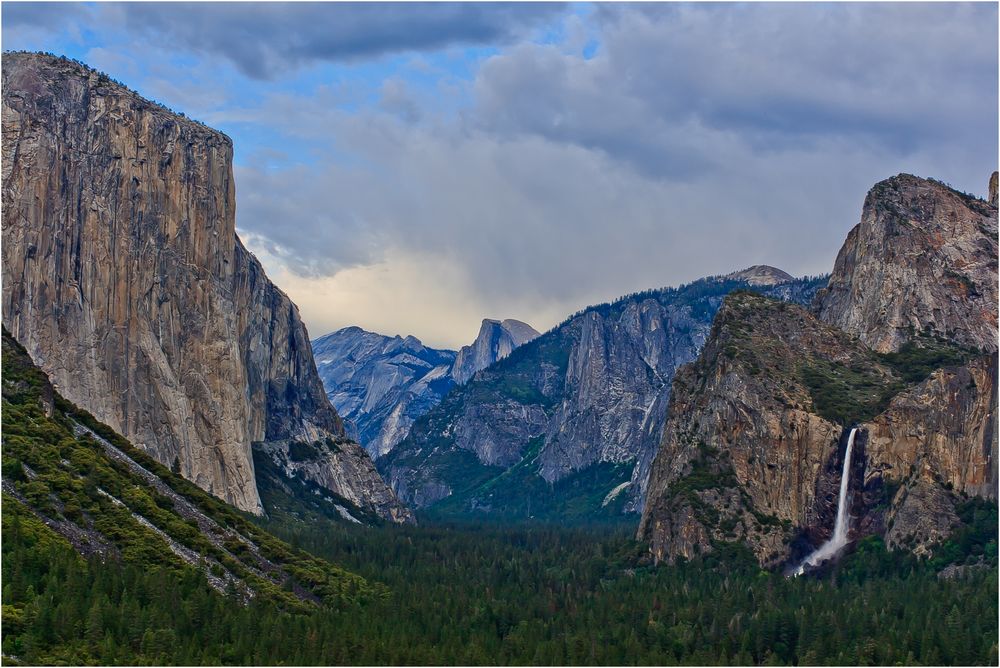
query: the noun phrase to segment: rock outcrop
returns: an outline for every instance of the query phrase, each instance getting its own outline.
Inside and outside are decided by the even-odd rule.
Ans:
[[[739,540],[748,544],[763,564],[773,565],[787,558],[793,527],[822,526],[831,508],[818,502],[827,462],[836,457],[844,427],[818,414],[805,379],[812,370],[866,368],[866,381],[879,388],[895,381],[892,371],[875,363],[870,354],[843,332],[817,321],[806,309],[743,292],[728,298],[716,317],[711,337],[695,363],[684,367],[675,378],[663,439],[650,475],[647,500],[638,535],[649,541],[655,559],[689,558],[712,549],[712,541]],[[836,500],[836,485],[826,485],[832,493]]]
[[[820,322],[804,309],[754,295],[742,294],[728,298],[718,315],[711,336],[697,362],[682,369],[675,378],[667,423],[649,481],[649,495],[639,531],[658,561],[690,558],[713,549],[713,542],[737,540],[748,544],[763,565],[776,566],[797,555],[795,541],[801,536],[814,546],[828,538],[833,525],[848,424],[858,424],[860,435],[852,457],[853,537],[886,530],[889,546],[899,545],[903,535],[919,550],[949,532],[955,522],[954,493],[995,499],[997,486],[996,401],[996,359],[974,358],[967,365],[942,368],[906,391],[906,367],[890,356],[880,356],[842,331]]]
[[[894,397],[884,412],[862,425],[867,434],[868,476],[889,475],[899,480],[914,477],[940,483],[962,494],[996,500],[998,480],[996,452],[997,360],[995,356],[971,359],[966,365],[946,367],[933,372],[926,380]]]
[[[653,465],[639,537],[647,541],[656,560],[687,559],[714,549],[719,542],[739,541],[748,545],[763,565],[774,566],[799,558],[829,537],[833,527],[847,435],[852,424],[859,429],[849,466],[851,539],[878,532],[890,547],[925,553],[959,524],[957,504],[970,497],[997,500],[997,367],[996,348],[996,209],[933,182],[903,175],[877,185],[869,194],[862,223],[851,232],[840,254],[830,287],[817,295],[813,312],[751,294],[731,295],[717,315],[711,334],[697,361],[677,372],[662,443]]]
[[[992,352],[997,350],[997,329],[998,277],[997,273],[998,229],[996,206],[954,190],[938,182],[903,174],[876,184],[867,195],[860,223],[852,230],[838,255],[827,289],[817,296],[815,307],[820,318],[847,331],[879,352],[895,351],[918,334],[930,331],[966,345]]]
[[[451,373],[456,383],[463,384],[467,382],[479,371],[508,356],[513,350],[537,337],[539,333],[530,326],[518,320],[508,319],[502,321],[484,319],[477,337],[471,345],[463,346],[456,354]]]
[[[744,270],[728,274],[725,278],[732,280],[744,281],[753,286],[772,286],[787,283],[793,281],[794,277],[780,269],[766,265],[754,265]]]
[[[649,291],[583,311],[484,370],[416,422],[409,436],[377,464],[402,499],[417,506],[432,506],[438,513],[490,513],[507,517],[548,515],[553,520],[619,514],[640,509],[649,469],[662,432],[671,380],[677,367],[694,359],[708,334],[712,317],[726,294],[734,289],[750,287],[748,281],[722,277],[702,280],[680,288]],[[824,279],[785,282],[758,289],[807,304]]]
[[[414,421],[437,404],[454,384],[450,373],[456,352],[425,347],[416,337],[390,337],[366,331],[358,327],[349,327],[328,334],[313,341],[312,345],[319,372],[329,398],[340,414],[356,432],[356,437],[374,459],[386,454],[407,435]]]
[[[927,552],[929,546],[947,536],[959,522],[954,509],[952,491],[964,497],[979,497],[996,501],[998,488],[997,451],[997,359],[996,355],[972,359],[967,365],[938,369],[925,381],[893,398],[886,410],[862,426],[867,436],[866,488],[882,480],[891,480],[900,487],[891,500],[891,510],[886,520],[886,543],[891,549],[906,545],[919,554]]]
[[[235,233],[235,186],[232,174],[232,144],[227,136],[145,100],[103,75],[71,61],[43,55],[18,53],[4,55],[2,126],[3,188],[3,321],[67,399],[83,407],[166,464],[177,463],[186,478],[245,511],[261,512],[250,445],[342,436],[344,425],[326,398],[316,372],[308,337],[295,305],[268,280],[256,259],[242,246]],[[377,498],[360,498],[362,505],[380,505],[389,491],[383,487]],[[378,476],[368,461],[366,485],[373,485]],[[350,473],[328,472],[349,484]]]

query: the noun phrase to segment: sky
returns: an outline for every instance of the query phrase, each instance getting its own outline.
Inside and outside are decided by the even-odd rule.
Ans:
[[[901,172],[933,177],[982,197],[998,160],[998,22],[996,3],[777,4],[209,3],[4,3],[0,7],[3,48],[49,51],[82,60],[145,95],[225,132],[234,140],[238,232],[275,281],[298,305],[312,337],[350,324],[386,334],[415,335],[428,345],[455,348],[473,341],[482,318],[517,318],[543,332],[580,308],[634,292],[769,263],[796,275],[827,273],[872,184]]]

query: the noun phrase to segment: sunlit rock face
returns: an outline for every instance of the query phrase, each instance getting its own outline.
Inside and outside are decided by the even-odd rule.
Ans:
[[[998,229],[996,205],[964,194],[935,181],[902,174],[874,185],[866,198],[860,223],[852,230],[838,255],[827,289],[818,295],[814,306],[820,318],[858,337],[861,341],[880,352],[894,351],[921,332],[933,332],[962,344],[991,352],[997,351],[998,303],[997,245]]]
[[[537,337],[539,333],[526,323],[512,319],[500,320],[484,319],[476,339],[471,345],[462,347],[456,354],[451,374],[457,384],[464,384],[479,371],[508,356],[513,350]]]
[[[957,505],[969,497],[997,499],[997,414],[996,207],[931,181],[903,175],[878,184],[868,195],[861,224],[852,230],[839,256],[829,288],[818,293],[811,311],[746,293],[728,297],[697,360],[676,373],[662,442],[653,464],[638,537],[649,541],[654,559],[670,561],[711,551],[721,540],[747,544],[763,565],[776,566],[801,557],[828,539],[835,524],[839,482],[849,470],[850,540],[875,533],[884,535],[888,545],[924,554],[958,525]],[[914,376],[914,360],[935,358],[919,351],[951,351]],[[857,440],[849,462],[844,462],[849,426],[857,426]]]
[[[2,151],[3,161],[3,321],[66,398],[86,409],[169,466],[176,462],[184,476],[244,511],[262,513],[251,454],[252,444],[315,440],[343,435],[343,424],[325,395],[313,361],[308,335],[294,304],[268,280],[257,260],[243,247],[235,233],[235,187],[232,171],[232,144],[227,136],[146,100],[100,74],[73,62],[37,54],[6,54],[3,63]],[[361,506],[380,507],[393,497],[370,463],[358,464]],[[330,471],[349,487],[352,476]]]

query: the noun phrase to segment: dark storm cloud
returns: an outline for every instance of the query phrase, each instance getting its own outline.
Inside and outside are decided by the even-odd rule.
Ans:
[[[697,173],[711,161],[726,159],[704,150],[699,135],[711,131],[737,134],[744,141],[762,151],[789,150],[837,137],[903,154],[946,142],[996,142],[996,5],[834,4],[748,4],[600,5],[595,17],[601,32],[599,54],[591,60],[569,57],[551,46],[531,44],[494,57],[482,68],[477,84],[477,121],[490,131],[508,135],[533,134],[602,151],[627,161],[645,174],[677,178],[679,172]]]
[[[554,303],[552,311],[565,313],[585,304],[640,289],[771,262],[795,274],[828,272],[847,231],[856,223],[866,190],[878,181],[902,171],[941,178],[978,193],[996,164],[997,124],[996,6],[988,5],[749,5],[602,6],[589,21],[598,46],[592,57],[566,43],[521,42],[490,57],[478,69],[460,122],[439,122],[431,108],[414,107],[407,88],[386,84],[380,108],[348,113],[323,102],[273,99],[258,110],[260,121],[306,137],[325,137],[353,159],[348,165],[331,158],[306,173],[270,171],[248,164],[238,176],[254,192],[285,192],[302,207],[293,216],[261,209],[263,202],[241,204],[241,227],[259,237],[282,240],[268,252],[299,276],[321,281],[361,262],[379,262],[389,247],[409,257],[434,257],[458,270],[461,286],[484,312],[499,312],[498,304]],[[275,220],[297,220],[295,235],[272,231]]]
[[[263,79],[271,78],[300,65],[320,61],[352,60],[405,51],[437,49],[454,45],[481,44],[501,45],[565,10],[565,6],[549,4],[469,3],[228,3],[143,3],[120,4],[127,25],[130,29],[144,32],[152,38],[196,51],[226,57],[248,76]]]
[[[84,5],[78,3],[46,2],[6,2],[0,7],[0,11],[5,27],[21,27],[25,26],[40,27],[54,27],[58,24],[65,23],[85,14],[88,10]]]
[[[524,5],[112,4],[77,5],[68,19],[57,6],[3,5],[5,45],[32,31],[83,31],[90,61],[115,74],[133,60],[148,69],[143,89],[199,112],[201,119],[231,132],[242,155],[237,167],[238,228],[301,307],[314,332],[352,324],[423,336],[434,321],[438,345],[464,344],[481,317],[519,317],[542,329],[582,306],[634,291],[768,262],[795,274],[828,272],[848,230],[857,222],[865,193],[874,183],[902,171],[939,178],[980,194],[997,160],[997,8],[996,4],[911,3],[761,4]],[[457,44],[495,46],[497,50],[387,60],[372,68],[343,66],[393,52],[435,50]],[[276,85],[266,80],[308,63],[320,65],[309,76]],[[256,79],[233,77],[221,62],[231,62]]]

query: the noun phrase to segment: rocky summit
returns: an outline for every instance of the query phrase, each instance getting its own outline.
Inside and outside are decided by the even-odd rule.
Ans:
[[[83,65],[47,55],[17,53],[4,55],[2,125],[3,189],[3,322],[64,396],[206,490],[244,510],[262,513],[251,450],[258,446],[285,462],[291,442],[343,441],[343,423],[327,399],[316,371],[307,333],[294,304],[271,283],[235,234],[235,186],[232,170],[232,143],[225,135],[152,103]],[[357,444],[343,444],[350,467],[331,454],[317,459],[298,472],[391,519],[409,518]]]
[[[790,564],[830,537],[839,502],[838,488],[847,470],[850,539],[877,534],[892,548],[905,547],[921,555],[961,524],[959,509],[971,498],[997,499],[997,453],[996,262],[996,208],[934,182],[903,175],[877,185],[868,196],[861,225],[852,230],[838,258],[829,289],[817,294],[814,311],[745,293],[729,296],[698,359],[675,376],[666,426],[650,477],[647,500],[639,531],[657,560],[692,558],[734,541],[748,545],[763,566]],[[847,434],[856,426],[857,436],[849,461],[845,462]]]
[[[312,342],[320,375],[330,400],[347,422],[348,427],[374,459],[384,455],[406,436],[414,420],[436,405],[454,384],[451,373],[456,352],[425,347],[416,337],[391,337],[366,331],[358,327],[348,327],[323,336]]]
[[[530,326],[518,320],[508,319],[501,321],[484,318],[478,335],[472,344],[461,348],[456,355],[451,374],[457,384],[464,384],[479,371],[508,356],[513,350],[537,337],[539,333]]]
[[[717,276],[684,286],[629,295],[615,302],[588,308],[523,346],[448,394],[441,403],[414,424],[409,436],[376,464],[404,501],[444,515],[488,515],[507,518],[541,517],[575,521],[616,518],[641,509],[648,472],[662,432],[672,375],[679,366],[696,358],[724,295],[737,288],[754,288],[776,297],[807,304],[826,279],[793,280],[756,288],[746,280]]]
[[[537,331],[521,321],[509,319],[503,321],[484,319],[475,342],[457,351],[428,348],[414,337],[387,336],[366,331],[358,327],[347,327],[312,341],[320,374],[330,400],[347,422],[347,429],[355,435],[373,458],[384,456],[406,437],[414,421],[435,406],[454,385],[466,382],[478,372],[510,354],[514,349],[538,336]]]
[[[860,338],[866,344],[882,353],[896,350],[919,334],[930,332],[948,337],[959,343],[989,351],[997,351],[997,283],[998,229],[996,205],[954,190],[937,181],[902,174],[876,184],[867,195],[860,223],[851,230],[838,256],[827,288],[817,296],[815,308],[820,318]]]
[[[742,280],[753,286],[772,286],[790,282],[794,280],[793,276],[777,268],[766,265],[754,265],[744,270],[731,273],[724,277],[733,280]]]

